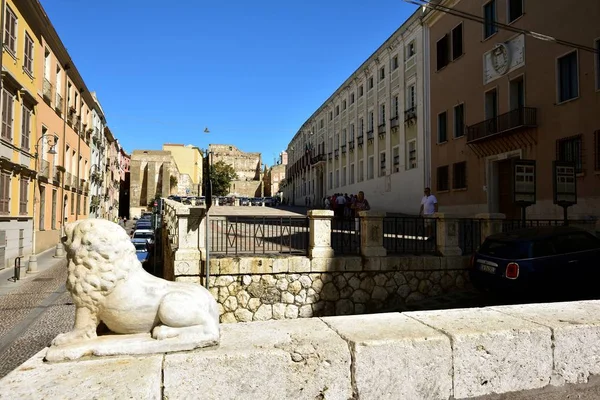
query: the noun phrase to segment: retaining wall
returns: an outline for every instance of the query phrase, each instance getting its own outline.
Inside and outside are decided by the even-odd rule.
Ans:
[[[426,298],[462,289],[469,285],[467,269],[469,257],[397,257],[390,256],[369,258],[353,257],[340,257],[325,259],[310,259],[306,257],[263,257],[211,258],[209,289],[219,304],[220,318],[222,323],[258,321],[370,313],[384,310],[395,311],[402,310],[403,306]],[[175,280],[201,283],[201,276],[176,276]]]
[[[399,313],[230,324],[223,324],[220,346],[196,351],[135,357],[94,358],[75,362],[43,363],[43,351],[0,380],[0,399],[31,398],[83,399],[87,398],[200,399],[379,399],[459,399],[486,396],[493,398],[553,399],[568,398],[571,392],[596,389],[585,386],[591,376],[600,372],[600,301],[576,302],[437,311]],[[510,393],[503,398],[492,395]]]

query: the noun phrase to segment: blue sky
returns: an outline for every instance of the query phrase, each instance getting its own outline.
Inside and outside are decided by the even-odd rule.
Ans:
[[[92,2],[72,0],[40,0],[90,90],[97,92],[111,129],[128,152],[137,149],[160,149],[163,143],[192,144],[203,148],[210,143],[232,144],[247,152],[261,152],[265,163],[270,165],[303,123],[402,23],[417,8],[400,0],[381,0],[371,3],[357,0],[299,1],[246,0],[208,1],[107,0]],[[211,134],[201,133],[206,125]]]

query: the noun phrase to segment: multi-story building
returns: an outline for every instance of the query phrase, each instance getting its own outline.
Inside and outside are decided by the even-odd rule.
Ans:
[[[33,22],[24,17],[25,10],[11,0],[6,0],[3,4],[3,28],[1,60],[2,70],[0,105],[2,112],[2,123],[0,135],[0,269],[10,265],[16,257],[31,254],[34,237],[32,220],[34,211],[33,203],[35,177],[39,135],[37,106],[38,100],[38,88],[41,76],[35,64],[41,57],[38,36]],[[40,150],[49,150],[55,142],[53,140]],[[40,161],[45,165],[47,159],[52,157],[43,152],[45,159]]]
[[[89,177],[90,189],[90,199],[89,216],[97,218],[105,218],[106,203],[103,189],[106,173],[107,161],[105,156],[105,152],[107,148],[107,140],[104,134],[104,130],[106,126],[106,120],[101,106],[94,91],[92,95],[95,101],[96,106],[92,111],[92,128],[91,155],[91,164]]]
[[[171,153],[177,165],[180,175],[179,190],[178,194],[183,195],[194,195],[199,196],[202,192],[202,182],[203,156],[199,148],[193,145],[171,144],[163,144],[163,151],[167,151]],[[185,182],[180,178],[186,175],[189,177]]]
[[[426,146],[429,142],[425,129],[424,106],[424,60],[423,33],[418,10],[360,66],[310,117],[302,126],[288,145],[289,161],[283,197],[293,204],[322,204],[324,196],[336,193],[349,193],[365,192],[372,208],[384,211],[412,213],[418,212],[424,186],[428,185],[429,165]]]
[[[105,207],[106,219],[116,221],[119,216],[119,195],[121,182],[120,157],[120,147],[118,141],[114,136],[109,127],[105,127],[105,134],[107,141],[107,149],[105,153],[106,167],[105,166],[106,176],[104,187]]]
[[[123,147],[120,147],[120,156],[121,174],[120,181],[121,183],[119,195],[119,216],[122,217],[130,218],[129,208],[130,202],[130,172],[129,174],[130,168],[131,156],[127,153]]]
[[[230,195],[238,196],[255,197],[264,196],[264,165],[262,161],[261,153],[253,152],[244,152],[238,149],[236,146],[223,144],[209,144],[209,151],[211,155],[211,162],[215,163],[222,161],[226,164],[230,165],[235,171],[237,175],[237,179],[232,181],[230,185]]]
[[[568,211],[574,216],[600,215],[600,55],[600,25],[597,18],[600,14],[600,1],[584,0],[576,3],[557,0],[540,1],[514,0],[468,1],[444,0],[423,18],[430,51],[429,61],[430,117],[426,124],[431,127],[432,188],[438,199],[440,211],[471,215],[481,212],[500,212],[516,218],[520,212],[512,195],[514,175],[513,158],[536,160],[537,203],[527,210],[529,217],[554,218],[562,217],[562,209],[553,204],[553,160],[568,161],[575,164],[578,204]],[[455,11],[442,10],[440,6],[467,13],[457,17]],[[530,35],[526,31],[538,32],[542,35]],[[563,40],[576,45],[561,44]]]

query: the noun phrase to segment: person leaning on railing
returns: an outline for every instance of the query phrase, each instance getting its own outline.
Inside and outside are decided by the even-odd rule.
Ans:
[[[431,219],[434,213],[438,212],[438,202],[436,196],[432,195],[429,187],[424,188],[424,195],[421,202],[419,215],[425,218],[424,224],[426,232],[427,238],[431,239],[433,235],[433,223]]]

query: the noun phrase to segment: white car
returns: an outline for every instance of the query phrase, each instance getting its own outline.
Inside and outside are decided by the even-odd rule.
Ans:
[[[131,237],[133,239],[146,239],[149,245],[150,244],[154,243],[154,233],[152,230],[144,229],[139,229],[134,231]]]

